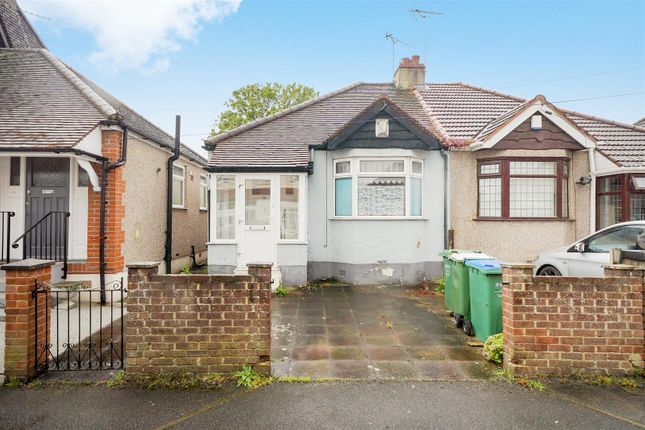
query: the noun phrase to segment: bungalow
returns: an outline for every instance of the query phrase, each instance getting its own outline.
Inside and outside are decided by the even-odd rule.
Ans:
[[[627,219],[645,219],[645,128],[559,109],[540,95],[530,101],[461,83],[425,84],[425,68],[415,56],[402,60],[390,84],[357,83],[205,140],[205,146],[211,153],[208,168],[211,174],[211,206],[208,263],[211,272],[243,272],[248,261],[272,261],[275,283],[300,284],[320,277],[335,277],[354,283],[411,283],[441,275],[440,251],[446,247],[475,248],[507,261],[526,261],[545,249],[562,246],[591,231]]]
[[[14,0],[3,0],[0,4],[0,247],[0,262],[32,257],[59,260],[58,277],[100,286],[125,276],[125,266],[128,262],[162,260],[166,271],[178,271],[182,266],[205,260],[205,243],[207,238],[208,174],[204,169],[206,160],[85,77],[74,70],[48,51]],[[170,212],[171,228],[167,228],[167,212]]]

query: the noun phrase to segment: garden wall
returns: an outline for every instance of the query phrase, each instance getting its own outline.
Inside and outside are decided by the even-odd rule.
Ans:
[[[268,374],[270,369],[271,319],[270,312],[271,264],[254,264],[248,266],[249,275],[157,275],[158,263],[130,265],[128,282],[126,338],[126,368],[128,373],[175,373],[182,372],[211,373],[229,373],[238,370],[245,364],[252,365],[258,373]]]
[[[504,347],[504,366],[518,374],[569,375],[579,371],[595,373],[624,374],[634,370],[634,366],[642,367],[645,356],[645,339],[643,321],[643,297],[644,269],[625,265],[612,265],[605,268],[605,278],[546,277],[534,277],[532,265],[503,264],[502,292]]]

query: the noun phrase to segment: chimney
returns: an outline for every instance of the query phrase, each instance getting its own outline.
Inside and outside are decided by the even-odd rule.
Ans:
[[[420,64],[420,55],[414,55],[410,58],[403,58],[400,63],[394,75],[394,83],[397,88],[402,89],[408,89],[417,86],[425,85],[425,65]]]

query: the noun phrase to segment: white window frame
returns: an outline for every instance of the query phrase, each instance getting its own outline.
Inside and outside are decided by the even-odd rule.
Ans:
[[[424,207],[424,179],[425,165],[424,160],[414,157],[388,156],[375,156],[373,157],[354,157],[334,159],[332,167],[333,170],[332,187],[333,192],[330,218],[335,219],[381,220],[393,220],[424,219],[425,212]],[[401,216],[382,216],[358,215],[358,179],[362,177],[398,177],[405,178],[405,215]],[[335,180],[339,178],[348,178],[352,178],[352,216],[342,216],[336,215],[336,189]],[[360,172],[360,165],[361,161],[403,161],[404,168],[402,172]],[[415,216],[410,215],[411,211],[411,178],[417,178],[421,179],[422,194],[421,211],[421,215]],[[350,171],[346,173],[336,173],[336,164],[350,161]],[[412,161],[421,162],[421,169],[422,173],[412,173]]]
[[[208,198],[209,180],[208,175],[204,174],[200,174],[200,198],[199,209],[204,211],[208,209]],[[203,202],[201,201],[203,197]]]
[[[181,182],[181,195],[182,199],[181,204],[175,204],[174,199],[172,206],[174,208],[181,209],[185,208],[186,175],[186,167],[178,164],[173,164],[173,177],[172,175],[173,183],[173,194],[174,192],[175,182],[174,184],[175,178]],[[175,167],[182,170],[182,176],[176,175],[174,169]]]

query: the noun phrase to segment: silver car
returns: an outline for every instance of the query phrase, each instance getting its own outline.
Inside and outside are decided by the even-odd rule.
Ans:
[[[594,233],[568,246],[541,253],[533,263],[536,275],[551,276],[576,276],[603,277],[603,266],[609,264],[609,251],[614,248],[625,250],[645,249],[645,221],[632,221],[612,225]]]

